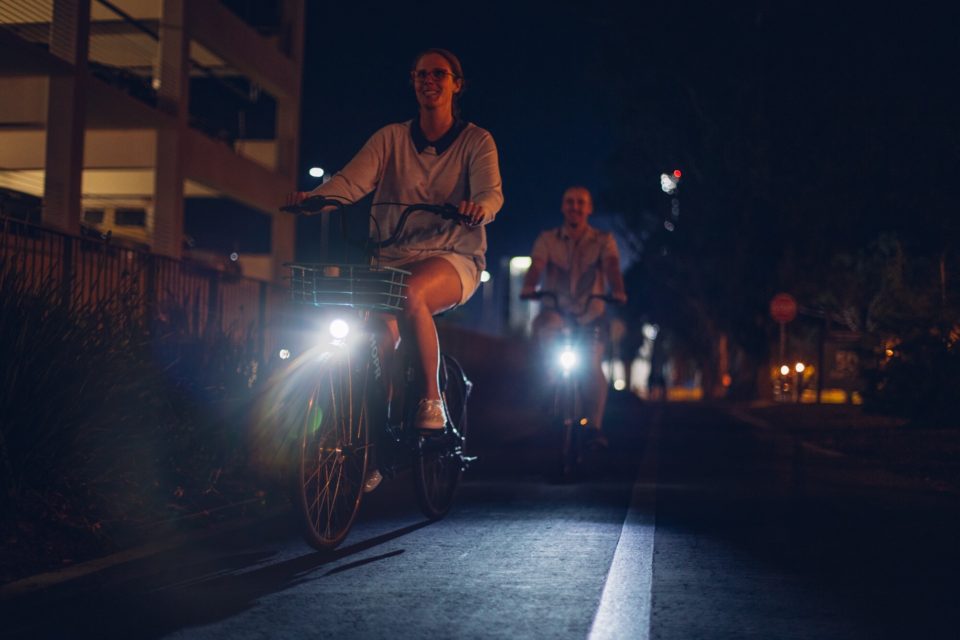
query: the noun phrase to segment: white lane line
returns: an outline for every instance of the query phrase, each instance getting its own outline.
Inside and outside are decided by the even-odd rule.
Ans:
[[[632,489],[631,500],[605,583],[598,608],[588,636],[589,640],[625,639],[634,640],[647,640],[650,636],[654,540],[656,524],[656,452],[660,416],[659,412],[652,421],[646,464],[642,464]]]

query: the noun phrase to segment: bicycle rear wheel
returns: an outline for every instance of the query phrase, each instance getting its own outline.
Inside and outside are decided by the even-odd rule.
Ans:
[[[471,385],[458,362],[449,356],[443,354],[440,381],[441,392],[444,397],[449,421],[444,435],[421,440],[414,462],[414,477],[416,493],[420,509],[428,518],[435,519],[443,517],[451,507],[462,476],[468,425],[467,406]]]
[[[358,367],[346,353],[340,361],[334,361],[323,368],[320,379],[309,398],[301,430],[295,493],[295,502],[303,535],[308,544],[321,550],[334,548],[343,541],[355,520],[363,493],[362,488],[369,457],[369,417],[367,391],[368,376],[366,362]]]

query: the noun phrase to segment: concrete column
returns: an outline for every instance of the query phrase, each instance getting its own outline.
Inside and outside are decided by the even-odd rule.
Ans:
[[[189,36],[185,19],[185,0],[163,0],[160,33],[160,50],[158,106],[161,110],[175,117],[173,124],[163,126],[158,132],[156,159],[154,238],[153,251],[158,254],[180,259],[182,252],[184,217],[184,165],[183,155],[184,139],[189,120]]]
[[[301,83],[297,83],[295,93],[277,96],[277,170],[288,182],[290,191],[296,190],[298,183],[299,155]],[[282,7],[282,50],[296,64],[297,78],[302,78],[302,74],[305,16],[305,3],[301,0],[284,0]],[[273,259],[273,279],[278,282],[284,275],[283,263],[291,261],[294,257],[296,226],[294,217],[278,212],[273,215],[271,242],[271,252]]]
[[[44,194],[42,220],[46,225],[74,234],[79,234],[81,211],[81,193],[83,165],[83,153],[86,117],[87,67],[90,20],[90,0],[54,0],[50,37],[50,52],[73,65],[72,73],[50,76],[48,99]]]
[[[278,212],[272,216],[271,233],[271,254],[273,263],[272,268],[274,282],[280,282],[286,274],[286,270],[283,266],[284,263],[292,261],[295,255],[296,217],[290,214]]]

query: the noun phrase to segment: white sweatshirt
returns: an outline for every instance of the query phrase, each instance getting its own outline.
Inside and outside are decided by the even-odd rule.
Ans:
[[[372,211],[379,225],[371,223],[370,231],[373,237],[388,238],[405,207],[398,205],[375,206],[379,202],[447,204],[457,205],[464,200],[473,201],[481,206],[485,214],[485,223],[492,221],[504,202],[496,146],[489,132],[470,123],[459,122],[441,139],[431,143],[424,138],[417,121],[410,121],[387,125],[372,135],[353,159],[327,182],[314,190],[313,194],[355,202],[376,189]],[[445,220],[427,212],[416,212],[405,224],[402,236],[395,245],[382,249],[382,264],[395,266],[443,253],[455,253],[471,257],[481,270],[485,267],[486,235],[483,226],[472,228]]]

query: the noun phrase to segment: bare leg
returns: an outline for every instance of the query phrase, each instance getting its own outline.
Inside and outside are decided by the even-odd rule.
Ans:
[[[585,413],[592,427],[597,430],[601,430],[608,389],[607,381],[602,371],[602,359],[604,351],[604,346],[601,342],[593,345],[590,355],[589,371],[584,377],[584,389]]]
[[[462,286],[459,275],[453,265],[442,258],[434,257],[404,267],[413,274],[408,278],[408,289],[402,317],[403,323],[402,332],[405,338],[412,341],[421,365],[423,397],[428,400],[440,400],[439,381],[439,362],[440,358],[439,343],[433,315],[452,307],[460,301],[462,294]]]
[[[533,373],[534,379],[541,387],[547,399],[558,374],[557,363],[550,359],[556,355],[555,350],[559,347],[564,325],[563,318],[554,310],[544,309],[534,320],[532,326],[537,352],[537,365]]]

